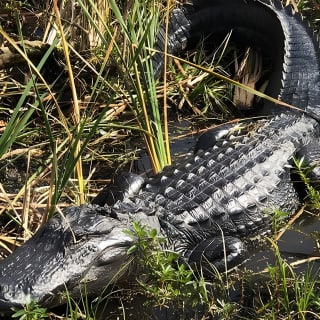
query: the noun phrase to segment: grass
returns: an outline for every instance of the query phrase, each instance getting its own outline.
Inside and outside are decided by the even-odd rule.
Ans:
[[[145,294],[151,298],[152,303],[161,306],[165,306],[169,303],[182,310],[184,305],[188,305],[195,306],[201,304],[209,304],[206,286],[206,282],[203,277],[197,278],[192,270],[185,265],[178,262],[179,254],[164,249],[165,239],[158,236],[156,230],[147,231],[145,227],[134,222],[134,231],[129,233],[137,238],[137,243],[129,249],[128,253],[138,255],[140,266],[143,266],[143,272],[141,278],[138,282]]]
[[[119,139],[118,131],[126,133],[132,132],[143,133],[154,171],[158,171],[170,160],[165,151],[160,115],[156,97],[156,89],[146,45],[153,46],[155,31],[158,27],[158,15],[147,15],[147,8],[157,9],[155,2],[135,3],[125,21],[120,19],[120,9],[115,2],[106,2],[110,11],[107,17],[101,16],[102,8],[97,8],[93,2],[86,3],[79,1],[82,11],[81,15],[89,21],[92,32],[95,32],[100,52],[106,49],[104,57],[98,55],[94,65],[82,60],[83,68],[94,72],[92,87],[87,86],[84,96],[78,97],[79,88],[75,86],[77,81],[85,81],[86,71],[83,75],[72,68],[68,53],[74,49],[70,44],[70,36],[67,25],[63,26],[61,20],[57,19],[56,24],[58,31],[52,44],[38,65],[34,65],[18,47],[27,62],[32,76],[20,95],[19,99],[0,139],[0,157],[10,159],[8,163],[14,163],[9,151],[13,145],[19,143],[28,147],[23,149],[28,152],[30,143],[24,139],[32,136],[32,131],[36,131],[39,138],[39,145],[47,156],[43,158],[43,165],[35,172],[29,173],[30,177],[17,194],[11,203],[12,207],[24,195],[27,188],[34,187],[39,176],[48,174],[48,169],[51,171],[47,188],[47,217],[51,216],[62,198],[66,197],[74,203],[79,204],[88,201],[88,181],[84,179],[83,164],[88,161],[95,165],[92,154],[98,154],[102,158],[111,158],[113,156],[94,149],[101,148],[95,143],[98,138],[101,146],[106,141]],[[67,64],[67,86],[56,88],[43,77],[40,72],[50,53],[60,44]],[[67,116],[58,98],[67,90],[69,86],[72,93],[70,104],[71,108],[71,117]],[[112,109],[115,105],[126,108],[130,116],[129,120],[112,121]],[[121,71],[117,76],[106,79],[107,65],[112,63]],[[4,31],[0,30],[3,37],[14,46],[14,42]],[[59,17],[58,9],[53,1],[55,15]],[[21,26],[18,22],[18,29],[22,39]],[[112,23],[117,16],[119,25]],[[81,57],[80,52],[73,52],[77,57]],[[141,34],[142,26],[148,26]],[[140,79],[140,74],[146,74],[147,76]],[[152,106],[151,111],[147,110],[147,105]],[[30,148],[37,143],[32,140]],[[29,108],[23,109],[27,102]],[[123,157],[124,162],[131,160]],[[88,176],[93,174],[94,168]],[[56,93],[53,89],[60,90]],[[114,35],[119,36],[115,40]],[[28,223],[24,223],[28,229]]]
[[[15,309],[15,313],[12,316],[12,318],[17,318],[20,320],[35,320],[48,318],[49,316],[46,308],[42,308],[36,305],[36,304],[32,302],[23,309]]]
[[[242,319],[250,314],[253,319],[309,319],[319,319],[319,309],[320,295],[319,291],[320,279],[319,270],[310,264],[303,272],[297,270],[283,259],[276,241],[269,239],[274,252],[275,265],[268,265],[267,269],[255,274],[252,281],[253,276],[250,272],[246,274],[239,271],[229,275],[219,273],[212,267],[215,277],[208,282],[201,274],[195,274],[193,270],[180,263],[177,255],[173,252],[164,250],[165,240],[157,235],[155,230],[148,231],[135,222],[133,234],[138,238],[137,243],[129,250],[130,254],[138,252],[143,267],[141,275],[142,280],[138,282],[147,298],[147,302],[164,307],[169,306],[175,308],[181,316],[179,319],[185,319],[190,317],[190,307],[195,310],[192,319],[196,319],[197,310],[201,310],[204,317],[224,319]],[[254,301],[250,301],[247,284],[260,278],[265,280],[261,288],[251,290],[258,290],[253,296]],[[235,301],[231,299],[231,293],[235,284],[241,282],[245,283],[242,289],[242,298]],[[254,303],[255,307],[249,310],[244,307],[242,303],[247,304]]]
[[[294,268],[283,259],[275,242],[272,242],[276,259],[276,265],[268,267],[268,271],[269,279],[266,284],[267,292],[264,302],[262,298],[258,303],[260,304],[257,312],[259,317],[271,319],[307,319],[310,317],[313,319],[319,319],[319,306],[320,296],[317,288],[319,285],[319,270],[314,270],[310,265],[303,273],[299,273],[294,270]]]
[[[149,0],[145,1],[128,1],[126,5],[114,0],[98,2],[77,0],[77,12],[60,11],[56,1],[50,1],[40,9],[45,21],[42,38],[50,43],[46,52],[40,60],[35,62],[29,58],[23,44],[25,39],[23,20],[27,12],[39,11],[26,2],[10,1],[8,8],[12,14],[16,30],[16,38],[0,27],[0,33],[6,43],[14,46],[25,60],[25,68],[14,77],[7,71],[1,85],[0,116],[5,125],[0,138],[0,172],[7,179],[21,163],[25,164],[25,172],[14,175],[11,189],[1,180],[0,188],[0,215],[7,215],[8,225],[1,230],[0,243],[4,256],[10,253],[14,246],[24,242],[55,212],[66,206],[88,202],[109,179],[114,171],[131,166],[136,156],[135,148],[142,148],[134,139],[137,135],[144,137],[143,149],[147,149],[150,156],[152,169],[155,173],[171,162],[167,124],[169,114],[174,108],[192,111],[197,117],[214,119],[221,122],[232,117],[232,112],[226,106],[232,98],[226,71],[221,67],[226,50],[224,45],[208,57],[200,44],[198,50],[190,58],[191,63],[183,59],[176,60],[169,67],[167,78],[163,82],[155,80],[150,58],[160,20],[165,21],[174,1]],[[163,308],[176,307],[183,318],[199,308],[203,315],[225,319],[235,318],[246,312],[241,304],[230,299],[231,289],[235,282],[234,276],[216,273],[216,278],[209,282],[179,262],[176,254],[163,250],[164,242],[154,231],[149,231],[136,224],[135,231],[139,241],[131,252],[137,252],[151,279],[145,281],[143,275],[135,292],[121,293],[129,301],[136,292],[141,292],[148,297],[150,309],[157,305]],[[305,319],[307,315],[316,318],[320,303],[316,288],[319,284],[319,275],[313,276],[308,270],[303,274],[295,273],[294,269],[283,260],[275,244],[273,244],[278,265],[268,268],[267,297],[258,301],[253,311],[257,319]],[[83,301],[79,304],[70,300],[65,318],[95,319],[97,306],[89,301],[84,293]],[[22,310],[16,310],[15,318],[26,319],[59,318],[34,304],[30,304]],[[318,193],[305,179],[310,195],[319,202]],[[50,55],[55,50],[54,68],[50,70]],[[316,5],[317,1],[303,1],[306,9],[306,3]],[[16,39],[23,42],[19,48],[15,43]],[[59,67],[59,61],[66,61],[65,66]],[[110,166],[108,173],[103,172]]]
[[[310,177],[315,166],[309,166],[306,162],[304,158],[300,158],[302,159],[294,159],[294,163],[297,172],[305,186],[307,190],[308,202],[313,208],[319,210],[320,208],[320,192],[314,186]]]

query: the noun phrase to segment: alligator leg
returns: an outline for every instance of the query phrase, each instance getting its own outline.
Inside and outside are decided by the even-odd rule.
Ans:
[[[195,153],[200,150],[205,150],[210,148],[214,146],[217,141],[225,139],[232,139],[232,136],[237,136],[249,133],[248,130],[247,124],[251,122],[245,120],[238,123],[227,123],[211,129],[204,133],[200,136],[195,147]]]
[[[199,243],[195,247],[192,251],[188,256],[188,263],[192,266],[196,266],[196,268],[202,271],[204,275],[208,276],[213,274],[215,268],[220,271],[225,270],[239,263],[243,258],[244,253],[245,249],[243,242],[238,238],[229,236],[222,237],[208,238]]]
[[[140,175],[135,174],[131,173],[122,173],[115,176],[113,183],[109,185],[102,189],[100,193],[92,200],[91,204],[97,204],[101,206],[107,205],[112,206],[118,201],[122,201],[124,198],[136,195],[140,190],[144,183],[144,178]]]
[[[225,124],[209,130],[201,135],[198,139],[198,140],[195,147],[195,153],[199,151],[200,150],[204,150],[208,149],[212,147],[216,144],[216,142],[228,136],[232,130],[232,128],[236,126],[235,125],[234,123],[229,123],[231,124]]]

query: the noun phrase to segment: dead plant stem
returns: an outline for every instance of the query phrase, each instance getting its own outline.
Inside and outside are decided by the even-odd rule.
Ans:
[[[67,67],[68,73],[69,74],[70,88],[72,93],[73,103],[73,109],[74,121],[77,129],[77,134],[79,134],[80,116],[80,108],[78,103],[78,99],[75,85],[73,73],[69,55],[68,45],[65,37],[63,27],[61,22],[59,8],[58,10],[57,0],[53,0],[53,4],[54,10],[56,17],[56,22],[60,32],[61,40]],[[79,200],[80,204],[85,204],[84,193],[84,183],[82,167],[82,159],[79,155],[81,148],[81,142],[80,138],[76,144],[74,155],[75,158],[79,157],[76,163],[76,168],[78,180],[79,194]]]
[[[164,52],[164,67],[163,80],[164,84],[163,99],[163,120],[165,141],[166,155],[166,161],[168,165],[171,165],[170,142],[169,141],[168,118],[167,113],[167,85],[166,87],[167,80],[167,48],[167,41],[165,41]],[[170,15],[169,14],[170,12],[171,0],[167,0],[166,15],[166,22],[165,29],[166,39],[168,39],[168,32]]]

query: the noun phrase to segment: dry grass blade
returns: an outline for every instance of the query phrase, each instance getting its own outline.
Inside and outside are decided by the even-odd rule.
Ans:
[[[216,77],[231,84],[249,92],[250,93],[256,95],[261,98],[265,99],[276,104],[292,109],[300,111],[302,111],[301,109],[297,107],[276,99],[266,94],[252,88],[246,85],[234,80],[214,71],[214,70],[206,68],[202,66],[181,58],[167,53],[168,57],[170,57],[198,69]],[[159,51],[152,48],[148,48],[151,52],[155,52],[159,53]]]
[[[164,54],[164,64],[163,81],[164,85],[163,98],[164,103],[163,106],[163,118],[164,132],[165,144],[167,161],[166,161],[169,166],[171,163],[170,142],[169,142],[168,121],[168,116],[167,109],[168,111],[167,100],[167,53],[168,45],[167,41],[165,41]],[[165,30],[166,38],[168,38],[169,19],[170,17],[169,13],[171,12],[171,0],[168,0],[167,3],[165,22],[166,22],[165,26]]]
[[[61,39],[67,66],[67,70],[69,75],[70,86],[72,94],[73,102],[73,109],[74,121],[79,135],[80,111],[73,73],[70,61],[68,46],[64,33],[64,32],[60,17],[60,12],[57,5],[57,0],[53,0],[53,5],[56,16],[56,20],[58,27],[60,31]],[[80,141],[79,139],[76,145],[74,157],[79,159],[76,162],[76,167],[78,179],[79,193],[79,199],[80,204],[85,204],[84,191],[84,180],[83,176],[81,156],[79,156],[81,147],[80,145]],[[72,139],[72,137],[69,138]]]

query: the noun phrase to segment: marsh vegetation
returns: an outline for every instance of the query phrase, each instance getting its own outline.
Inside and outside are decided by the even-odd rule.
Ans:
[[[151,59],[159,24],[165,25],[176,1],[149,0],[145,1],[62,1],[50,0],[39,2],[30,0],[20,1],[10,0],[0,3],[0,40],[3,48],[14,48],[15,55],[11,61],[0,60],[0,257],[4,258],[25,241],[56,212],[67,206],[90,202],[104,185],[111,181],[114,172],[139,170],[136,160],[144,150],[148,153],[150,171],[155,173],[171,162],[171,128],[181,128],[175,139],[196,135],[211,126],[234,120],[240,113],[233,104],[233,84],[230,78],[231,69],[229,57],[235,54],[225,43],[209,54],[200,42],[197,50],[180,59],[171,59],[163,78],[155,79]],[[20,310],[15,310],[14,318],[21,319],[98,319],[106,308],[111,319],[157,317],[164,319],[319,319],[320,307],[318,263],[319,246],[310,258],[298,258],[289,265],[279,250],[277,232],[285,226],[290,229],[293,220],[288,224],[280,212],[274,219],[275,236],[267,240],[275,263],[254,271],[244,268],[221,274],[213,270],[214,280],[208,280],[181,263],[175,253],[164,250],[164,240],[153,231],[136,224],[135,230],[139,243],[127,254],[138,253],[145,271],[132,289],[126,290],[116,287],[104,296],[91,301],[84,293],[82,301],[70,301],[63,311],[52,312],[31,304]],[[298,159],[296,163],[297,169],[307,187],[311,208],[304,214],[307,219],[314,219],[319,209],[319,193],[308,179],[306,169]],[[316,0],[292,3],[308,15],[316,29],[320,18],[320,3]],[[319,234],[316,230],[312,235],[313,242],[319,244]],[[136,306],[141,303],[141,295],[145,307],[131,311],[132,305]],[[36,50],[37,41],[48,43]],[[294,266],[304,264],[303,270],[296,270]],[[215,73],[205,71],[214,69]]]

